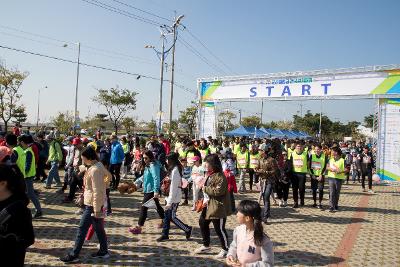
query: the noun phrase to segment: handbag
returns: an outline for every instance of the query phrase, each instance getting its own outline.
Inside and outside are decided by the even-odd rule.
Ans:
[[[198,213],[202,211],[204,209],[203,200],[204,199],[198,199],[195,204],[195,211],[199,212]]]

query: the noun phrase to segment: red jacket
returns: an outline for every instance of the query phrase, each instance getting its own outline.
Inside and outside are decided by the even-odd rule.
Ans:
[[[170,145],[169,141],[164,139],[162,142],[162,144],[164,147],[166,155],[168,155],[170,152]]]
[[[228,191],[231,192],[237,193],[237,187],[235,177],[233,174],[233,172],[229,170],[225,170],[224,173],[225,177],[226,175],[228,186]]]
[[[32,149],[35,159],[35,165],[37,166],[39,159],[39,150],[36,144],[34,143],[33,143],[29,145]]]

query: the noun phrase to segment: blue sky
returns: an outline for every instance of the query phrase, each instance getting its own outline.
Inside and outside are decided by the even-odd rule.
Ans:
[[[192,33],[204,42],[209,49],[230,68],[225,67],[184,30],[178,35],[203,55],[211,65],[216,65],[228,75],[337,68],[400,63],[399,43],[400,37],[398,33],[400,1],[382,0],[378,1],[366,0],[330,1],[314,0],[292,1],[288,0],[274,1],[198,1],[120,0],[133,6],[167,18],[173,18],[175,9],[178,15],[185,14],[183,22]],[[3,1],[1,8],[2,12],[0,27],[0,45],[13,47],[68,59],[75,60],[77,53],[75,42],[81,42],[81,61],[87,63],[158,77],[159,73],[159,62],[154,52],[143,47],[147,44],[153,44],[160,48],[159,32],[156,26],[110,12],[80,0],[45,0],[27,1]],[[73,110],[76,69],[76,65],[0,49],[0,59],[8,65],[31,73],[22,86],[23,101],[27,108],[29,121],[35,122],[38,88],[44,87],[41,98],[41,120],[47,121],[59,111]],[[129,115],[147,120],[156,116],[158,99],[159,82],[147,79],[95,69],[81,66],[78,107],[82,118],[89,113],[93,115],[104,111],[90,100],[96,93],[96,88],[108,88],[118,85],[138,92],[137,109]],[[176,52],[176,82],[196,92],[196,77],[218,76],[224,74],[206,64],[178,42]],[[356,100],[352,101],[326,101],[322,111],[334,120],[361,120],[373,111],[373,100]],[[307,110],[319,113],[320,107],[318,100],[298,102],[267,102],[264,107],[264,121],[289,119],[300,110],[302,104],[303,113]],[[174,117],[193,100],[195,96],[179,88],[175,88]],[[163,24],[171,22],[135,10],[111,0],[97,0],[107,4]],[[260,110],[260,105],[252,103],[236,104],[232,107],[244,109],[243,116],[253,115]],[[169,84],[164,83],[164,111],[168,108]],[[28,34],[21,31],[43,35],[60,41],[51,40]],[[113,53],[96,50],[92,48],[109,50]],[[67,47],[63,47],[65,41],[69,42]],[[115,53],[131,56],[122,56]]]

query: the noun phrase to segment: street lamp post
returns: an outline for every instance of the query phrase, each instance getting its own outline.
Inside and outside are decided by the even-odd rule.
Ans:
[[[76,81],[75,96],[74,117],[74,134],[76,134],[78,118],[78,112],[77,108],[78,100],[78,96],[79,80],[79,76],[80,58],[80,42],[77,43],[78,47],[77,65]]]
[[[38,130],[40,118],[40,92],[41,88],[39,88],[38,91],[38,97],[37,112],[37,120],[36,127]],[[47,86],[43,87],[46,88],[47,88]]]
[[[171,137],[172,127],[172,110],[173,96],[174,76],[175,53],[176,44],[177,32],[177,28],[181,20],[183,19],[184,15],[182,15],[178,17],[173,25],[173,41],[174,41],[172,49],[172,60],[171,73],[170,90],[170,94],[169,113],[169,134]]]
[[[162,127],[161,123],[162,119],[162,98],[163,78],[164,69],[165,53],[165,38],[164,34],[161,34],[162,40],[162,48],[161,57],[160,80],[159,102],[158,116],[157,129],[157,134],[160,134],[161,132]],[[152,48],[158,55],[158,51],[154,49],[156,48],[155,47],[150,45],[146,45],[145,48]]]

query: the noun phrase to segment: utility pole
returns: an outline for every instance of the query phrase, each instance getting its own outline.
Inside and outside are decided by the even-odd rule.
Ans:
[[[261,103],[261,107],[260,118],[260,122],[262,125],[263,121],[263,109],[264,103],[262,99]]]
[[[320,107],[320,111],[319,126],[319,136],[318,134],[319,138],[319,142],[321,142],[322,138],[321,134],[322,130],[322,100],[321,98]]]
[[[239,122],[240,126],[241,124],[242,113],[240,109],[239,110]]]
[[[77,130],[78,114],[78,110],[77,106],[78,102],[78,94],[79,80],[79,76],[80,58],[80,42],[77,43],[78,47],[78,51],[77,64],[76,84],[75,95],[75,99],[74,116],[74,133],[75,135]]]
[[[174,76],[175,53],[175,52],[177,36],[177,28],[181,20],[184,16],[185,15],[180,15],[175,21],[173,25],[173,39],[172,56],[171,78],[170,85],[170,94],[169,113],[169,136],[171,136],[172,128],[172,110],[173,96]]]

